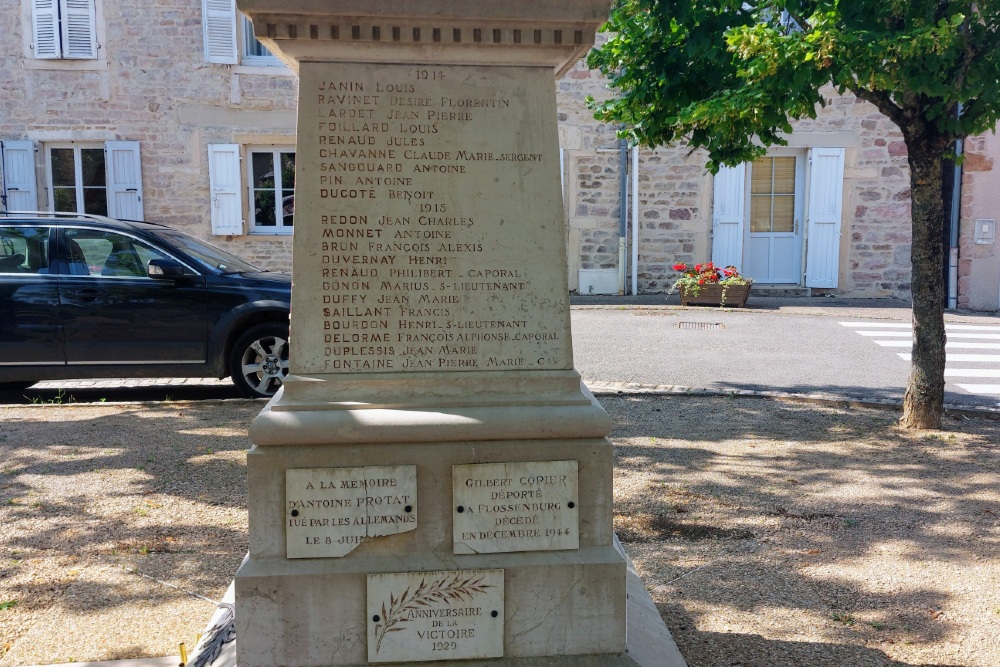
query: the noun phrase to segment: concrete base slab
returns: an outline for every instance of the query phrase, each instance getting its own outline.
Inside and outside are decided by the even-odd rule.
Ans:
[[[636,570],[632,561],[624,553],[616,536],[615,545],[625,556],[628,565],[627,580],[626,652],[631,664],[640,667],[688,667],[686,663]]]

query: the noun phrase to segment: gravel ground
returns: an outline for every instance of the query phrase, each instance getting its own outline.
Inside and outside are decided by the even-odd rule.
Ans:
[[[1000,422],[974,419],[948,420],[943,431],[909,434],[894,427],[894,412],[745,398],[635,395],[601,397],[616,423],[616,527],[690,667],[934,667],[996,667],[1000,655]],[[195,643],[246,551],[245,429],[262,404],[248,401],[208,401],[197,403],[0,406],[0,667],[176,654],[178,642]]]

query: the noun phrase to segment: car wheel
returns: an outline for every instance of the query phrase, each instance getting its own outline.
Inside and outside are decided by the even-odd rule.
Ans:
[[[268,398],[275,394],[288,372],[288,326],[280,323],[268,322],[252,326],[238,338],[232,348],[229,359],[229,367],[232,380],[240,394],[249,398]]]

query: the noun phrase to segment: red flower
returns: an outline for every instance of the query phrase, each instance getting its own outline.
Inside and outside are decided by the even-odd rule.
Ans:
[[[672,268],[676,271],[685,271],[687,268],[686,264],[682,263],[679,263],[672,266]]]

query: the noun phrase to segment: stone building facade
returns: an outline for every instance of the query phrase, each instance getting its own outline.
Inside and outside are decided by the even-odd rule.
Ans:
[[[11,0],[0,5],[0,68],[4,73],[0,103],[0,139],[3,143],[6,205],[9,209],[83,210],[161,222],[222,245],[252,262],[268,268],[286,268],[290,266],[291,229],[251,229],[248,218],[248,176],[254,152],[294,151],[297,87],[295,74],[275,59],[254,54],[232,0]],[[236,146],[240,228],[224,234],[213,234],[212,210],[224,208],[233,188],[211,187],[210,146]],[[112,163],[131,172],[125,176],[136,195],[126,205],[106,174]],[[54,8],[55,21],[40,25],[38,6],[49,4]],[[33,180],[24,171],[25,148],[31,152]],[[86,12],[72,25],[68,19],[83,8]],[[94,192],[106,187],[105,200]],[[9,193],[11,181],[21,186]],[[55,49],[40,48],[55,42]]]
[[[291,177],[294,159],[296,83],[294,73],[261,49],[231,0],[11,0],[0,7],[2,87],[0,126],[5,207],[84,210],[162,222],[222,246],[265,268],[288,269],[291,263]],[[898,129],[868,103],[827,91],[827,103],[816,119],[796,122],[787,148],[772,150],[764,162],[712,175],[704,169],[705,155],[682,146],[623,153],[613,128],[594,121],[583,100],[608,96],[605,79],[579,62],[557,82],[571,285],[581,293],[666,292],[674,278],[673,263],[707,261],[737,265],[758,283],[792,294],[909,297],[910,205],[906,148]],[[1000,142],[990,135],[967,140],[962,177],[957,305],[984,310],[1000,310],[1000,255],[992,238],[1000,199],[1000,174],[992,167]]]
[[[909,298],[911,209],[906,145],[898,128],[870,104],[831,89],[824,91],[826,103],[815,118],[794,122],[788,147],[772,149],[767,155],[804,162],[795,198],[804,200],[794,209],[792,251],[783,256],[791,271],[763,271],[753,264],[753,254],[762,255],[759,237],[750,226],[753,204],[742,206],[743,225],[726,248],[719,240],[729,219],[719,192],[724,174],[713,177],[705,168],[706,154],[680,146],[638,151],[638,155],[623,155],[612,128],[594,121],[584,102],[589,94],[600,101],[610,95],[604,78],[580,62],[557,83],[566,180],[571,282],[581,293],[610,291],[612,287],[642,293],[666,291],[677,274],[670,267],[677,262],[733,263],[754,277],[756,283],[786,294],[836,294],[845,296]],[[995,227],[1000,208],[1000,172],[993,166],[1000,151],[1000,140],[994,133],[964,141],[965,156],[960,176],[961,198],[957,274],[951,299],[960,307],[990,311],[1000,310],[1000,256],[995,243]],[[813,254],[809,241],[822,238],[823,231],[810,237],[810,198],[840,205],[830,209],[839,225],[836,243],[826,243],[822,253]],[[811,170],[814,156],[840,152],[842,164],[837,180]],[[753,200],[753,166],[737,169],[736,180],[743,181],[745,203]],[[620,252],[622,200],[626,206],[626,252]],[[825,269],[825,276],[810,276],[810,262]],[[634,218],[638,234],[630,230]]]

